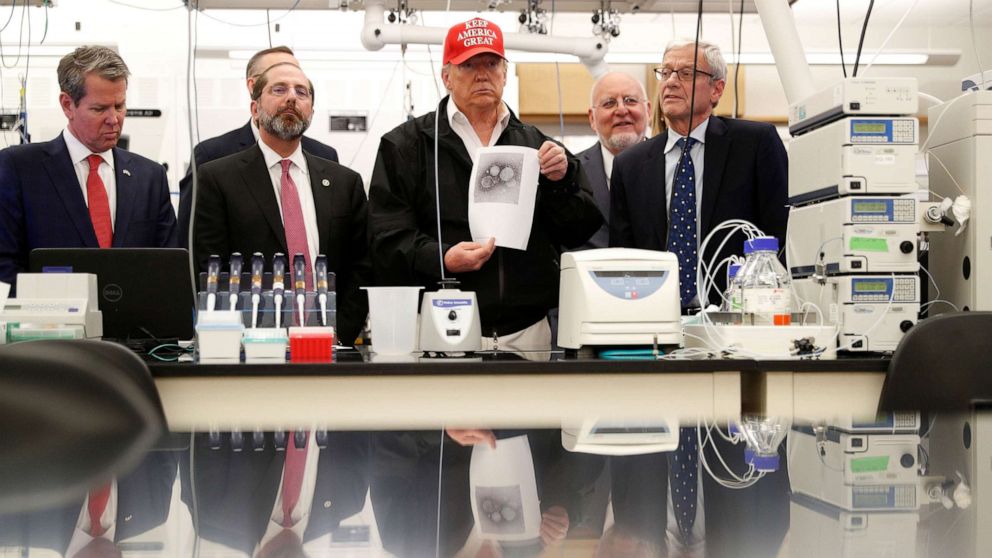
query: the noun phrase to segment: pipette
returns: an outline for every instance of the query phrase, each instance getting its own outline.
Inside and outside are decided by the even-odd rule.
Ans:
[[[276,253],[273,258],[273,296],[275,307],[275,328],[281,327],[281,315],[285,284],[286,258],[284,254],[280,253]]]
[[[258,310],[261,297],[264,265],[264,257],[261,252],[256,252],[252,255],[251,266],[251,291],[252,313],[252,329],[257,328],[258,318]]]
[[[240,282],[242,267],[242,255],[238,252],[233,252],[230,259],[229,288],[230,310],[237,310],[237,306],[240,290]]]
[[[320,320],[321,326],[327,326],[327,316],[328,282],[327,259],[325,255],[318,255],[315,262],[316,282],[316,289],[320,310]]]
[[[295,299],[298,313],[298,326],[305,326],[305,311],[306,289],[306,282],[305,278],[306,272],[306,262],[303,254],[297,252],[293,259],[293,272]]]
[[[211,312],[215,311],[221,260],[218,255],[211,255],[208,260],[207,281],[207,311]]]

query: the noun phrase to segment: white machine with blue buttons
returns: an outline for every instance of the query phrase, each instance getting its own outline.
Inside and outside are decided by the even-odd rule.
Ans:
[[[836,276],[826,277],[822,282],[810,277],[794,280],[793,285],[800,300],[814,302],[823,313],[824,322],[838,325],[838,344],[841,349],[856,352],[879,352],[894,351],[904,334],[916,324],[920,308],[920,279],[918,275],[876,275]]]
[[[481,326],[479,310],[475,293],[460,290],[456,288],[446,287],[437,291],[425,293],[422,300],[419,345],[421,350],[429,353],[472,352],[481,350]]]
[[[787,442],[790,482],[792,490],[848,511],[910,511],[918,509],[921,501],[922,478],[919,474],[918,448],[920,441],[919,433],[874,434],[863,431],[853,433],[829,426],[814,428],[807,426],[794,425]]]
[[[584,346],[639,345],[678,345],[682,344],[681,307],[678,292],[679,274],[677,256],[668,252],[620,248],[599,249],[564,253],[561,260],[560,312],[558,338],[558,346],[568,349],[578,349]]]
[[[842,198],[802,207],[793,208],[790,212],[787,239],[787,261],[792,277],[797,278],[813,275],[832,275],[850,273],[914,273],[918,270],[917,251],[917,200],[912,197],[880,196],[859,197]]]
[[[852,194],[862,195],[895,194],[911,193],[919,189],[916,179],[916,155],[918,147],[919,123],[916,117],[848,117],[796,137],[789,144],[789,203],[795,205]]]

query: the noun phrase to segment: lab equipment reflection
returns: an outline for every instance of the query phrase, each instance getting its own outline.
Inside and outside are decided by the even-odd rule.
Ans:
[[[101,550],[115,556],[375,556],[418,557],[535,556],[851,557],[886,552],[895,557],[980,556],[986,542],[982,507],[978,505],[990,445],[987,410],[955,415],[923,416],[913,413],[883,416],[877,421],[839,420],[826,423],[750,414],[733,423],[679,420],[678,447],[636,455],[598,455],[565,450],[560,429],[463,429],[362,432],[327,431],[315,426],[273,431],[239,430],[178,433],[176,448],[149,452],[136,469],[63,508],[0,516],[0,550],[30,556],[43,549],[74,557]],[[697,468],[694,521],[686,530],[680,524],[681,496],[691,494],[672,471],[682,465],[685,428],[696,431]],[[899,507],[906,502],[877,489],[888,485],[913,486],[914,505]],[[854,501],[838,500],[834,486],[858,489]],[[767,454],[773,445],[780,465],[773,471]],[[107,487],[104,508],[89,505]]]

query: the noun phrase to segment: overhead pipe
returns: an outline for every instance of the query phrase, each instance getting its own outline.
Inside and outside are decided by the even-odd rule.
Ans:
[[[787,0],[755,0],[755,4],[762,23],[779,76],[784,88],[788,103],[792,105],[807,98],[816,92],[812,75],[791,9]]]
[[[605,42],[596,38],[560,37],[550,37],[542,35],[503,32],[505,48],[519,51],[575,55],[585,66],[595,79],[603,75],[610,70],[604,60],[608,48]],[[365,22],[361,35],[362,45],[369,51],[381,50],[386,44],[418,44],[443,45],[448,29],[400,24],[389,24],[385,22],[385,0],[365,0]]]

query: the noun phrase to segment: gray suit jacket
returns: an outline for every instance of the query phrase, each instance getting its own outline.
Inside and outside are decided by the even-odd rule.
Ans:
[[[610,193],[607,180],[601,148],[601,144],[598,142],[589,148],[577,154],[577,156],[593,190],[594,200],[604,219],[604,223],[596,233],[584,244],[574,250],[582,250],[608,247],[609,237]]]

